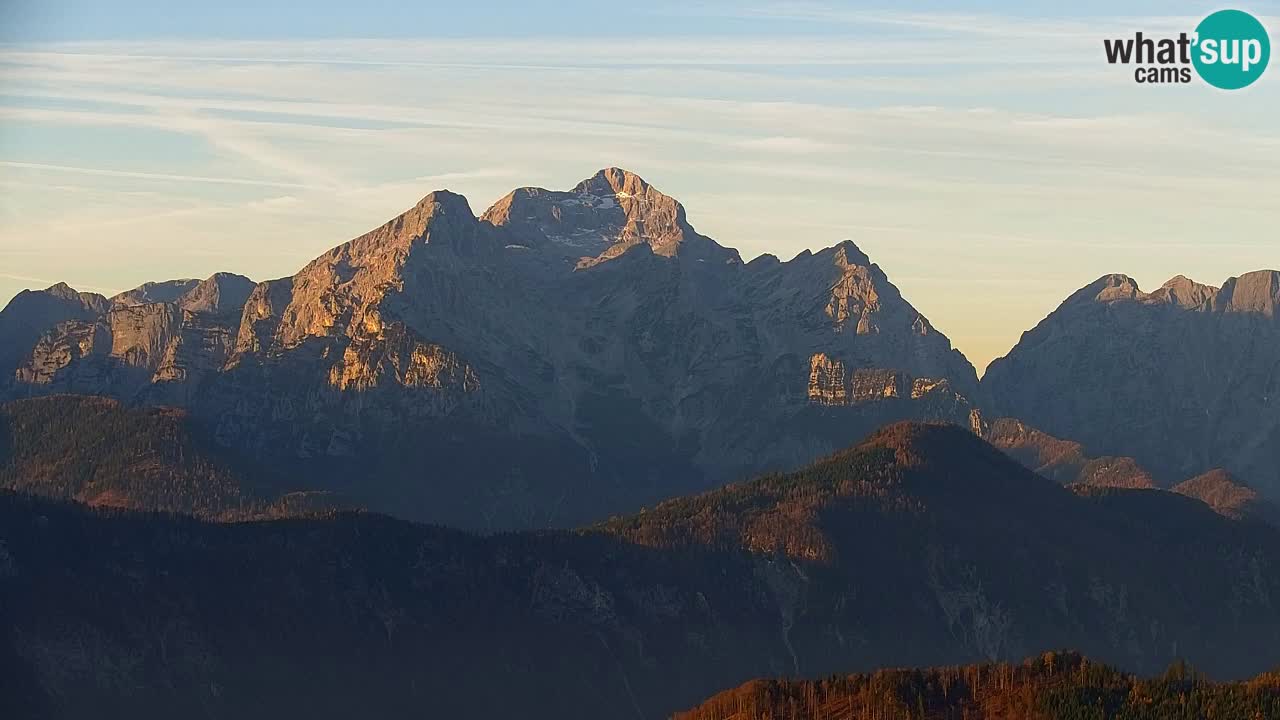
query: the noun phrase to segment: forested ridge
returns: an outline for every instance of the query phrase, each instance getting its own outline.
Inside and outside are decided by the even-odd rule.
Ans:
[[[111,398],[73,395],[60,395],[0,403],[0,487],[54,498],[71,499],[91,505],[184,513],[214,520],[233,520],[279,517],[346,505],[333,493],[293,491],[290,475],[242,460],[234,451],[216,444],[209,429],[178,408],[126,405]]]
[[[1029,471],[962,427],[902,423],[796,473],[766,476],[579,530],[473,534],[361,512],[312,512],[285,519],[227,523],[0,491],[0,678],[0,700],[46,708],[34,717],[213,717],[418,718],[430,707],[437,716],[561,720],[567,717],[667,717],[754,677],[813,677],[881,668],[956,665],[1023,658],[1050,648],[1070,648],[1125,670],[1152,675],[1182,656],[1218,678],[1249,678],[1280,663],[1280,534],[1270,527],[1230,520],[1195,500],[1165,491],[1087,488],[1072,492]]]
[[[718,694],[694,709],[674,715],[675,720],[1270,720],[1280,717],[1280,672],[1266,673],[1244,682],[1213,682],[1183,662],[1175,662],[1160,676],[1145,679],[1092,661],[1075,652],[1047,652],[1019,664],[993,663],[923,669],[891,669],[812,680],[756,680]]]

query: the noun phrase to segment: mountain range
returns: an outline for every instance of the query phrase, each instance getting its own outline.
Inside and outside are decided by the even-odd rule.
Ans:
[[[1149,675],[1184,657],[1216,678],[1244,678],[1276,666],[1280,644],[1280,534],[1272,527],[1225,518],[1198,501],[1168,491],[1061,485],[1035,474],[963,427],[902,422],[810,466],[667,502],[575,531],[529,531],[482,536],[360,512],[328,512],[268,521],[213,523],[175,514],[143,513],[0,491],[0,598],[6,611],[0,639],[0,699],[26,717],[420,717],[425,707],[443,717],[663,717],[753,678],[860,672],[880,667],[958,664],[1025,657],[1053,647],[1075,647],[1092,658]]]
[[[1010,354],[991,363],[982,381],[992,408],[998,414],[1016,417],[1046,432],[1082,443],[1093,455],[1130,456],[1147,468],[1156,484],[1168,486],[1217,468],[1227,472],[1275,500],[1280,492],[1280,362],[1280,271],[1250,272],[1211,288],[1180,276],[1147,294],[1128,276],[1108,275],[1076,292],[1032,330],[1025,333]]]
[[[192,511],[216,519],[290,506],[364,507],[412,519],[482,530],[579,525],[765,472],[788,470],[852,444],[886,423],[904,419],[957,423],[988,438],[1004,419],[1079,445],[1093,483],[1170,486],[1217,470],[1216,480],[1187,486],[1240,505],[1280,496],[1280,334],[1275,313],[1280,272],[1256,271],[1211,288],[1179,279],[1148,295],[1123,276],[1108,276],[1075,294],[978,380],[975,369],[851,241],[783,261],[768,254],[749,261],[692,228],[682,205],[628,171],[609,167],[567,191],[518,188],[477,217],[462,196],[437,190],[396,219],[315,259],[291,277],[256,283],[235,274],[150,283],[111,298],[59,286],[18,294],[0,314],[0,397],[12,400],[67,394],[112,397],[131,409],[180,408],[166,421],[193,441],[236,491],[209,490],[200,501],[124,487],[136,481],[97,473],[96,487],[57,473],[38,483],[47,494],[127,507]],[[76,402],[10,406],[5,415],[33,411],[44,420],[23,425],[55,433],[77,425]]]

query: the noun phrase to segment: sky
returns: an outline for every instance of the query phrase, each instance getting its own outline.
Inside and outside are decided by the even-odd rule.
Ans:
[[[1076,289],[1107,273],[1125,272],[1150,291],[1178,273],[1213,285],[1250,270],[1280,267],[1280,67],[1246,90],[1222,92],[1202,84],[1138,86],[1130,70],[1105,63],[1103,38],[1188,32],[1217,5],[1178,2],[977,3],[581,2],[536,3],[234,0],[192,4],[142,0],[0,0],[0,304],[19,291],[65,281],[78,289],[112,294],[148,281],[233,271],[261,280],[291,275],[316,255],[393,217],[435,188],[464,194],[477,214],[515,186],[568,189],[604,166],[624,166],[683,203],[693,226],[749,258],[768,252],[784,259],[851,238],[980,371]],[[1241,4],[1273,30],[1280,27],[1280,3]]]

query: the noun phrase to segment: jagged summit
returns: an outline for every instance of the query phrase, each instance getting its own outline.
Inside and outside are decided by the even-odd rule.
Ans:
[[[603,169],[566,192],[527,187],[514,190],[482,214],[481,220],[510,231],[515,247],[533,247],[551,251],[574,260],[578,268],[589,268],[619,256],[639,245],[646,245],[656,256],[685,258],[694,261],[741,264],[738,252],[697,233],[687,221],[684,208],[678,201],[662,193],[633,172],[611,167]]]
[[[514,252],[533,249],[566,259],[579,269],[591,268],[642,245],[659,257],[677,257],[694,262],[743,265],[739,252],[697,232],[689,222],[683,205],[631,171],[609,166],[576,184],[570,191],[560,191],[531,186],[516,188],[479,215],[480,224],[502,231],[481,245],[488,248],[497,243]],[[465,197],[447,190],[436,190],[385,225],[332,250],[330,254],[368,255],[384,245],[406,250],[414,241],[453,242],[458,249],[469,247],[463,239],[477,236],[473,213]],[[815,252],[804,250],[793,260],[815,257],[828,258],[838,267],[873,267],[870,258],[850,239]],[[764,255],[756,268],[781,262],[774,255]]]
[[[465,197],[447,190],[437,190],[429,193],[411,208],[383,225],[348,243],[356,254],[373,244],[388,245],[404,249],[418,239],[428,243],[451,232],[462,231],[468,234],[472,233],[476,219]]]
[[[1192,287],[1205,287],[1214,290],[1218,289],[1211,286],[1204,285],[1184,275],[1179,274],[1166,281],[1161,287],[1172,289],[1182,289]]]
[[[218,272],[194,285],[178,299],[178,304],[186,311],[200,313],[239,313],[256,284],[252,280],[244,276],[227,272]]]
[[[1228,279],[1218,289],[1178,275],[1153,292],[1142,292],[1130,277],[1107,275],[1076,293],[1027,333],[1007,355],[992,362],[981,383],[997,414],[1020,418],[1047,433],[1080,442],[1091,456],[1130,457],[1146,469],[1156,484],[1166,487],[1214,468],[1222,468],[1255,486],[1263,496],[1280,497],[1280,475],[1274,459],[1280,456],[1280,389],[1276,358],[1280,356],[1280,325],[1275,322],[1280,304],[1280,271],[1259,270]]]
[[[59,282],[44,290],[23,290],[11,299],[0,312],[0,393],[10,383],[16,367],[24,357],[30,354],[33,346],[45,332],[61,323],[73,320],[89,320],[108,310],[111,303],[101,294],[77,291],[64,282]]]
[[[1149,298],[1188,308],[1200,307],[1211,301],[1217,292],[1218,288],[1197,282],[1183,275],[1177,275],[1164,283],[1161,288],[1150,294]]]
[[[831,254],[836,264],[843,267],[850,266],[859,266],[868,267],[872,265],[870,258],[851,240],[846,239],[831,247],[820,251],[818,255]]]
[[[441,215],[447,215],[475,217],[466,198],[459,194],[446,189],[439,189],[429,193],[416,204],[414,208],[425,210],[430,216]]]
[[[218,272],[204,279],[178,279],[166,281],[148,282],[136,288],[118,294],[109,299],[114,308],[130,308],[159,303],[174,303],[184,310],[200,313],[238,313],[255,285],[248,277],[228,272]]]
[[[43,292],[54,297],[65,299],[79,298],[80,292],[71,287],[67,282],[58,282],[43,290]]]
[[[1124,274],[1110,274],[1102,277],[1073,294],[1063,303],[1063,307],[1101,303],[1134,302],[1150,305],[1170,305],[1189,310],[1219,312],[1251,312],[1273,318],[1280,303],[1280,270],[1258,270],[1227,279],[1220,288],[1197,282],[1183,275],[1178,275],[1168,280],[1158,289],[1149,293],[1142,291],[1134,279]]]
[[[597,195],[608,194],[633,196],[644,195],[650,190],[650,186],[644,179],[632,172],[618,167],[609,167],[600,170],[591,177],[584,180],[574,187],[572,191],[576,193]]]
[[[69,304],[90,309],[101,310],[109,305],[108,299],[99,293],[78,291],[65,282],[58,282],[42,290],[22,290],[14,296],[4,308],[5,311],[22,312],[21,308],[33,305],[62,304]]]
[[[1085,302],[1089,303],[1133,299],[1140,297],[1142,293],[1136,281],[1132,278],[1124,274],[1112,273],[1103,276],[1072,294],[1064,303],[1064,306]]]

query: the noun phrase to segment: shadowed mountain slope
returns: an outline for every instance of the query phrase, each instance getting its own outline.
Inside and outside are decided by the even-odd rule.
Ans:
[[[1161,491],[1085,488],[1078,494],[1039,477],[962,428],[907,424],[888,427],[861,444],[794,473],[762,477],[576,532],[523,532],[481,537],[369,515],[344,513],[267,522],[208,524],[186,518],[71,505],[0,494],[0,591],[5,605],[6,675],[35,677],[44,702],[59,716],[106,715],[151,718],[209,713],[251,718],[303,713],[316,717],[417,717],[425,706],[442,715],[557,717],[663,717],[752,678],[1020,658],[1053,647],[1075,647],[1101,660],[1141,672],[1154,673],[1180,655],[1218,677],[1247,677],[1279,663],[1280,536],[1269,527],[1233,522],[1191,499]]]
[[[1280,498],[1280,368],[1280,271],[1263,270],[1228,279],[1220,289],[1198,284],[1180,276],[1152,293],[1145,293],[1126,275],[1108,275],[1077,292],[1021,339],[1007,356],[991,363],[982,384],[997,413],[1018,418],[1054,436],[1078,441],[1091,456],[1132,457],[1164,488],[1219,467],[1244,481],[1271,500]]]

